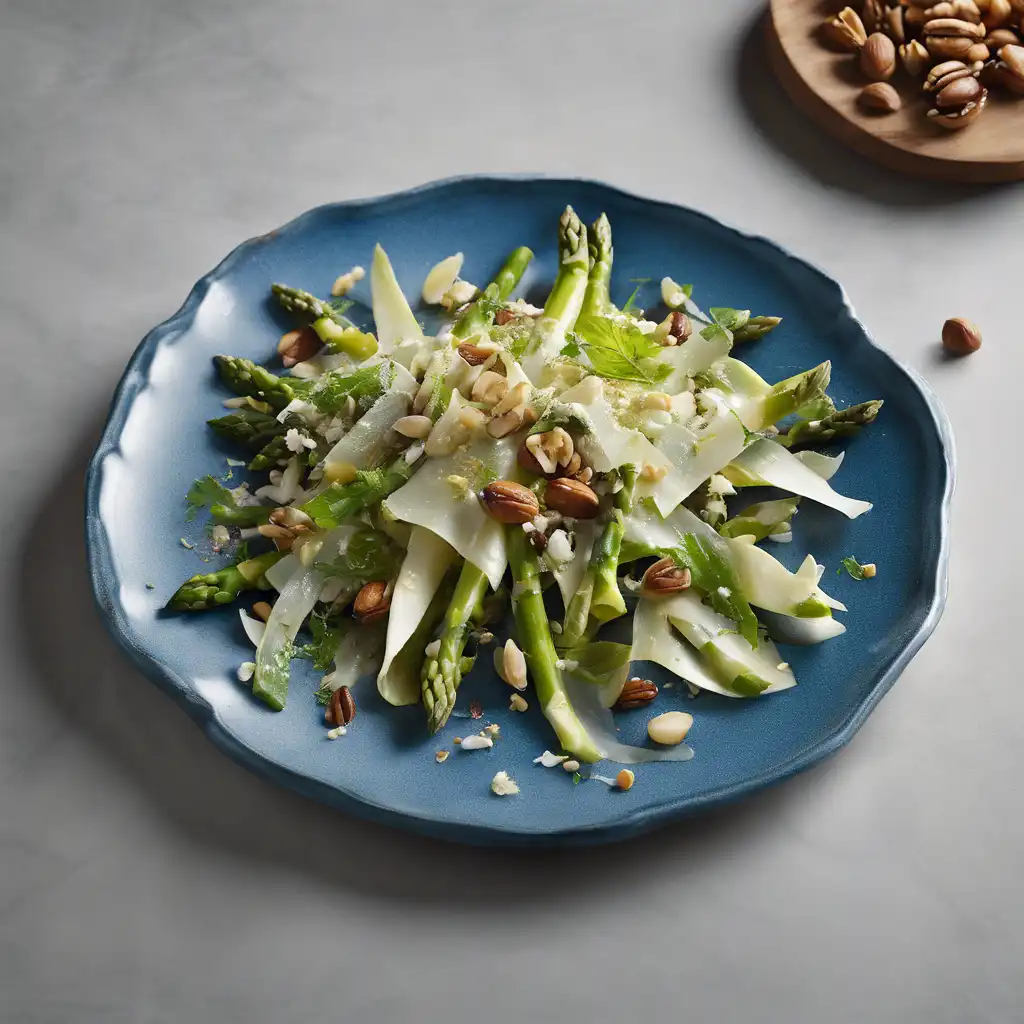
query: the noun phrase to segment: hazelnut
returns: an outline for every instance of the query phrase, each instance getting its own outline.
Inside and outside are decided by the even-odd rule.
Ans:
[[[942,330],[942,343],[944,348],[952,354],[960,356],[967,355],[976,351],[981,347],[982,341],[981,333],[976,325],[963,318],[950,318],[944,324]]]

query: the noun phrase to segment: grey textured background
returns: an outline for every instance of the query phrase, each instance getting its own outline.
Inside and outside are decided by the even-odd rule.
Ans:
[[[889,176],[841,150],[801,121],[771,82],[753,32],[759,9],[747,0],[471,3],[311,0],[3,0],[0,4],[0,307],[4,356],[0,722],[0,1019],[18,1024],[231,1022],[580,1021],[976,1022],[1020,1020],[1022,997],[1020,756],[1024,702],[1019,666],[1021,547],[1016,517],[998,515],[1019,498],[1022,188],[945,188]],[[81,477],[121,369],[143,332],[176,309],[193,282],[238,242],[321,202],[389,191],[441,176],[493,169],[591,175],[655,197],[682,201],[778,239],[838,276],[876,337],[933,382],[953,421],[961,454],[949,607],[935,635],[846,752],[764,796],[619,847],[573,852],[494,852],[451,847],[352,821],[256,780],[218,754],[183,715],[135,672],[105,636],[84,580]],[[947,315],[973,316],[984,328],[987,348],[967,362],[944,362],[935,341]]]

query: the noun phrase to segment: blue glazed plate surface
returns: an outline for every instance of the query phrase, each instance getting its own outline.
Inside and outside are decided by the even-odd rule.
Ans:
[[[92,586],[113,634],[145,674],[181,703],[219,747],[254,770],[318,799],[366,817],[451,839],[482,843],[541,844],[612,841],[778,781],[834,752],[851,737],[936,625],[944,602],[953,457],[948,423],[927,386],[872,343],[836,282],[764,239],[749,237],[691,210],[635,197],[600,184],[576,180],[465,177],[378,199],[335,204],[312,210],[282,228],[243,244],[197,284],[180,311],[145,337],[125,373],[89,474],[86,516]],[[876,425],[852,442],[835,484],[842,492],[874,502],[874,510],[854,521],[803,501],[792,545],[772,548],[792,569],[808,550],[827,566],[826,589],[849,605],[846,635],[812,648],[783,648],[801,683],[795,690],[754,702],[704,695],[690,702],[682,684],[662,691],[660,711],[677,707],[694,713],[692,761],[638,766],[636,786],[626,794],[593,782],[573,786],[567,775],[531,763],[554,740],[540,715],[508,712],[507,689],[482,666],[460,692],[462,708],[476,698],[504,733],[493,751],[459,752],[451,740],[480,726],[455,717],[439,737],[426,737],[420,709],[386,707],[369,680],[357,688],[358,716],[346,737],[329,742],[312,694],[316,676],[298,661],[287,709],[272,713],[235,680],[235,669],[252,655],[233,608],[196,616],[166,616],[160,609],[179,582],[203,566],[177,539],[200,540],[201,528],[184,522],[184,494],[195,477],[226,470],[225,456],[204,424],[223,398],[209,359],[222,350],[266,362],[286,324],[267,301],[269,284],[280,279],[326,295],[335,276],[355,263],[368,264],[375,241],[385,244],[406,294],[417,295],[426,271],[440,258],[461,249],[468,279],[484,282],[512,247],[526,243],[538,254],[522,287],[535,302],[555,274],[554,224],[568,202],[588,221],[607,211],[615,230],[615,299],[622,304],[639,277],[655,279],[640,295],[641,305],[654,305],[661,275],[690,282],[701,306],[735,306],[783,316],[783,327],[741,353],[765,378],[776,381],[828,358],[833,362],[833,394],[843,404],[881,396],[886,406]],[[850,553],[881,568],[870,583],[833,575],[840,559]],[[489,780],[501,768],[520,781],[522,795],[501,799],[489,794]],[[621,716],[623,740],[643,742],[643,712]],[[440,747],[453,751],[444,765],[433,760]],[[354,297],[368,301],[364,280]]]

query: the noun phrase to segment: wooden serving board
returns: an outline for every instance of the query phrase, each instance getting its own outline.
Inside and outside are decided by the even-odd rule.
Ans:
[[[794,102],[820,126],[862,154],[898,171],[927,178],[972,183],[1024,180],[1024,97],[1005,97],[991,89],[987,106],[975,123],[954,133],[927,122],[927,106],[919,82],[912,80],[900,66],[892,82],[905,103],[898,112],[883,115],[864,112],[857,103],[858,93],[869,81],[860,73],[856,56],[834,52],[822,43],[818,34],[823,20],[844,5],[816,0],[771,0],[767,28],[770,58],[778,78]]]

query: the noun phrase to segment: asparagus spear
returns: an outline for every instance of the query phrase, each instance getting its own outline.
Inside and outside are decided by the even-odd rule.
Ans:
[[[331,485],[320,494],[302,506],[301,510],[311,517],[319,528],[334,528],[366,508],[380,503],[391,493],[407,482],[414,468],[406,462],[404,457],[399,457],[390,466],[380,469],[358,471],[354,480],[344,484],[338,483]]]
[[[272,510],[269,506],[253,505],[231,507],[217,503],[210,506],[211,517],[215,524],[245,528],[255,527],[269,522],[269,517]]]
[[[521,365],[535,384],[543,376],[546,364],[562,351],[566,334],[574,325],[581,309],[588,282],[589,264],[587,241],[587,230],[569,205],[560,218],[558,235],[559,267],[555,281],[534,334],[529,343]]]
[[[288,426],[279,422],[275,416],[250,408],[241,408],[230,414],[206,421],[218,436],[240,443],[252,448],[260,448],[273,438],[284,435]]]
[[[602,213],[592,226],[589,235],[589,252],[590,266],[587,286],[583,301],[580,317],[604,315],[614,311],[615,307],[610,297],[610,282],[613,259],[611,227],[606,214]]]
[[[469,561],[463,564],[455,590],[445,614],[437,657],[426,659],[421,674],[423,701],[428,717],[428,727],[431,734],[436,733],[446,722],[455,706],[456,692],[462,678],[463,652],[470,628],[470,620],[479,616],[483,599],[488,589],[488,577]]]
[[[568,698],[557,663],[557,655],[551,635],[541,587],[541,572],[538,558],[527,537],[517,525],[507,529],[507,543],[512,577],[515,585],[513,602],[519,642],[527,661],[528,670],[544,714],[553,727],[563,748],[581,760],[592,763],[601,759],[601,755],[578,718]]]
[[[558,638],[558,647],[574,648],[585,639],[592,618],[597,626],[626,613],[626,607],[618,586],[617,573],[621,545],[625,530],[624,520],[631,510],[636,478],[635,466],[625,466],[619,471],[623,486],[615,493],[613,510],[592,553],[584,578],[579,589],[572,599],[566,612],[562,632]]]
[[[744,324],[733,331],[733,343],[739,343],[756,340],[768,333],[781,323],[781,318],[768,316],[756,316],[748,319]]]
[[[166,608],[178,611],[203,611],[227,604],[234,600],[240,592],[257,588],[260,578],[286,553],[281,551],[271,551],[212,573],[196,575],[185,582],[168,601]]]
[[[276,409],[281,410],[294,399],[295,395],[288,382],[248,359],[224,355],[216,355],[214,361],[223,382],[236,394],[260,398]]]
[[[883,400],[873,400],[838,410],[818,420],[800,420],[777,438],[776,440],[790,448],[812,444],[823,444],[838,438],[850,437],[858,433],[862,427],[867,425],[875,420],[883,404]]]
[[[286,462],[295,455],[288,447],[284,436],[278,436],[271,439],[248,464],[248,469],[254,471],[263,471],[276,468],[282,462]],[[310,467],[314,466],[326,455],[326,449],[322,442],[318,441],[317,448],[308,449],[300,455]]]
[[[319,299],[307,291],[277,283],[271,289],[283,307],[308,322],[321,340],[332,351],[346,353],[357,359],[366,359],[377,352],[377,343],[373,335],[362,332],[343,313],[341,307]]]
[[[495,305],[508,299],[522,277],[534,254],[528,247],[518,247],[511,252],[493,280],[485,289],[481,297],[472,303],[469,307],[456,321],[451,330],[452,335],[456,338],[462,340],[484,331],[493,319]]]
[[[754,430],[763,429],[796,412],[805,406],[824,397],[827,388],[830,381],[831,367],[830,361],[826,361],[817,366],[778,383],[771,388],[770,392],[761,399],[757,414],[751,418],[757,422],[747,425]]]

